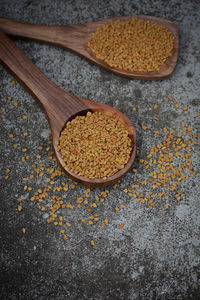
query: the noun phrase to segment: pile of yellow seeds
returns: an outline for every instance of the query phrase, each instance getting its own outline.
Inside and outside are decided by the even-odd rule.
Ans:
[[[69,171],[71,171],[80,176],[83,176],[87,178],[106,178],[113,175],[123,168],[128,161],[132,150],[132,142],[128,135],[128,132],[123,124],[117,119],[108,117],[104,114],[100,112],[93,112],[95,113],[88,112],[86,116],[77,116],[71,121],[67,122],[66,126],[62,132],[59,139],[58,148],[57,148],[61,155]]]
[[[136,17],[126,21],[122,21],[118,19],[114,21],[110,20],[108,24],[104,24],[100,27],[92,34],[92,38],[88,44],[89,48],[93,51],[97,58],[106,62],[109,66],[129,71],[139,71],[150,72],[159,70],[165,63],[167,58],[171,56],[174,45],[174,37],[167,27],[154,22],[142,20]]]

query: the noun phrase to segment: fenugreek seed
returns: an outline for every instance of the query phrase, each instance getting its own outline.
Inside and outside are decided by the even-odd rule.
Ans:
[[[118,227],[120,229],[122,229],[124,226],[124,224],[119,224]]]
[[[155,134],[159,134],[159,130],[155,130],[154,133]]]
[[[94,240],[91,240],[90,243],[93,247],[95,244]]]
[[[61,133],[57,149],[58,149],[69,170],[77,174],[86,178],[106,178],[116,173],[125,167],[123,166],[128,162],[132,148],[132,142],[124,125],[116,119],[107,117],[107,116],[100,112],[90,113],[89,111],[86,116],[78,116],[70,122],[67,122],[65,129]],[[90,196],[89,191],[84,191],[88,199]],[[102,192],[102,196],[106,197],[108,193]],[[75,189],[75,184],[70,187]]]
[[[139,71],[145,71],[147,72],[159,70],[160,66],[164,64],[167,58],[171,55],[174,44],[174,38],[171,32],[168,31],[167,27],[154,22],[146,21],[136,17],[126,21],[122,21],[119,19],[115,20],[101,26],[92,34],[92,38],[88,44],[89,48],[93,51],[97,58],[105,61],[109,66],[130,71],[132,70]]]
[[[143,130],[146,130],[147,128],[147,126],[142,123],[141,122],[141,126]]]
[[[22,206],[20,204],[18,207],[18,208],[19,213],[22,209]]]

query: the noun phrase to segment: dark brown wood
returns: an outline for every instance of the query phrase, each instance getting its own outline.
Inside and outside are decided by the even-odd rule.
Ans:
[[[107,23],[110,19],[106,19],[88,23],[68,26],[53,26],[30,24],[18,22],[10,19],[0,18],[0,29],[6,33],[12,35],[50,43],[72,51],[84,57],[102,67],[108,70],[126,77],[147,80],[154,80],[163,79],[169,77],[173,72],[177,63],[179,47],[179,31],[177,26],[172,22],[166,19],[154,17],[152,16],[138,15],[137,18],[156,22],[162,25],[165,25],[175,38],[174,47],[172,54],[167,60],[165,65],[161,67],[159,71],[149,72],[138,72],[121,70],[116,68],[111,68],[108,64],[101,60],[97,59],[87,45],[92,36],[92,33],[101,25]],[[115,19],[127,20],[135,16],[128,16],[122,17],[112,18]]]
[[[87,179],[70,172],[65,166],[64,170],[72,179],[82,184],[92,187],[97,187],[109,185],[119,180],[123,176],[125,175],[130,168],[135,158],[136,152],[136,131],[130,119],[116,109],[108,105],[77,97],[63,90],[57,86],[48,78],[33,63],[4,33],[0,32],[0,60],[15,76],[40,102],[43,106],[49,120],[52,134],[54,150],[58,161],[62,166],[64,162],[60,154],[57,150],[57,142],[61,132],[66,122],[78,114],[86,113],[88,111],[101,111],[108,116],[119,119],[126,127],[129,133],[129,135],[132,141],[133,150],[129,161],[124,168],[112,176],[105,179]]]

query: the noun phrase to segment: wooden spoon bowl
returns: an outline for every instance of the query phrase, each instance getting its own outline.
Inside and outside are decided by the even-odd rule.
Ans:
[[[178,57],[179,41],[179,31],[177,26],[172,22],[168,20],[151,16],[138,15],[137,18],[158,23],[167,27],[174,37],[174,47],[171,56],[167,58],[165,65],[161,66],[159,71],[146,72],[132,71],[128,71],[111,67],[105,62],[96,58],[92,51],[89,49],[88,44],[92,37],[92,33],[100,26],[109,22],[110,20],[119,19],[126,21],[134,17],[135,16],[127,16],[101,20],[87,23],[68,26],[52,26],[32,24],[18,22],[10,19],[0,18],[0,30],[8,34],[21,37],[50,43],[72,51],[108,70],[126,77],[148,80],[155,80],[167,78],[172,74],[175,68]]]
[[[63,90],[56,85],[39,70],[33,63],[4,33],[0,32],[0,60],[17,78],[40,102],[44,108],[49,120],[52,133],[53,145],[58,162],[63,166],[64,162],[60,154],[57,150],[57,144],[60,134],[66,123],[77,115],[84,114],[88,111],[100,111],[102,112],[111,118],[116,118],[124,124],[132,141],[132,152],[129,160],[125,167],[114,175],[104,179],[90,179],[79,176],[64,167],[65,172],[75,181],[91,187],[99,187],[108,185],[118,181],[121,177],[125,175],[131,166],[135,158],[136,152],[136,131],[130,119],[116,109],[108,105],[77,97]]]

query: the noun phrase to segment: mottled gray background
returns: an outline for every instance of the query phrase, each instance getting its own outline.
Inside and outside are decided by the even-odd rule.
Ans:
[[[67,240],[63,239],[58,227],[47,223],[52,192],[43,201],[44,212],[37,208],[38,203],[29,200],[39,187],[43,189],[47,185],[46,180],[49,175],[47,169],[52,164],[47,149],[50,139],[46,135],[49,131],[49,124],[39,104],[22,87],[18,82],[11,84],[13,77],[0,65],[0,92],[2,113],[0,126],[1,138],[1,189],[0,212],[1,225],[0,229],[1,247],[0,265],[1,299],[60,299],[79,300],[86,299],[105,300],[164,299],[168,300],[183,299],[200,300],[200,263],[199,198],[199,145],[191,145],[192,162],[196,176],[190,175],[188,179],[181,182],[180,189],[182,193],[180,202],[176,200],[175,195],[166,188],[169,199],[157,198],[151,212],[146,204],[140,204],[122,190],[131,186],[135,175],[139,184],[144,179],[148,179],[150,171],[145,169],[139,162],[139,158],[145,158],[149,151],[151,145],[159,144],[165,137],[162,131],[164,127],[175,130],[176,134],[181,132],[181,122],[192,129],[193,134],[199,133],[199,119],[196,115],[200,110],[200,44],[200,8],[199,1],[146,1],[117,0],[113,1],[81,0],[68,1],[50,0],[39,1],[27,0],[0,0],[0,16],[33,23],[66,25],[86,22],[114,16],[144,14],[167,18],[176,23],[180,30],[180,49],[178,62],[172,77],[161,81],[146,81],[123,78],[104,70],[72,53],[62,49],[36,42],[15,39],[16,43],[41,70],[58,85],[76,95],[111,105],[128,115],[135,125],[137,133],[139,152],[133,167],[138,171],[134,174],[130,171],[123,179],[116,189],[109,187],[109,194],[103,203],[96,201],[93,196],[100,196],[101,189],[92,190],[89,200],[99,205],[89,213],[85,204],[77,209],[75,200],[82,195],[85,188],[78,185],[74,190],[55,192],[64,202],[75,206],[74,210],[60,209],[57,214],[72,224],[70,228],[66,227]],[[22,177],[30,177],[33,163],[45,165],[44,177],[37,176],[24,183]],[[84,224],[79,220],[95,213],[99,213],[99,221],[93,225]],[[72,185],[66,175],[54,178],[54,187],[60,185],[62,181]],[[23,163],[21,159],[25,146],[30,159]],[[140,186],[139,192],[148,193],[150,186]],[[19,197],[22,197],[22,212],[17,211]],[[104,230],[100,226],[106,217],[109,221]],[[145,132],[141,129],[141,122],[149,128]],[[152,134],[155,129],[161,130],[159,135]],[[23,189],[25,185],[32,187],[31,191]],[[90,244],[91,238],[96,242],[94,248]],[[11,170],[6,180],[6,168]],[[125,208],[115,211],[123,203]],[[124,224],[123,229],[118,229],[118,224]],[[12,131],[14,139],[7,137]],[[179,103],[179,108],[174,108],[174,103]],[[153,109],[154,104],[158,104],[158,110]],[[41,152],[37,149],[40,145],[44,148]],[[22,119],[23,114],[28,116],[27,120]],[[168,100],[169,96],[173,97],[173,103]],[[133,106],[137,108],[136,112],[131,111]],[[156,114],[160,121],[153,120]],[[22,228],[26,228],[26,233],[22,234]],[[187,105],[187,112],[181,109]],[[29,136],[22,135],[26,130]],[[13,149],[13,144],[17,144],[17,148]],[[16,101],[19,106],[13,106]],[[181,157],[177,162],[181,164]]]

